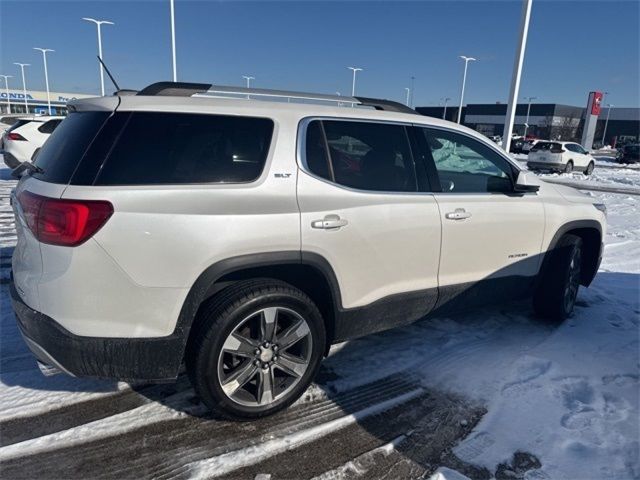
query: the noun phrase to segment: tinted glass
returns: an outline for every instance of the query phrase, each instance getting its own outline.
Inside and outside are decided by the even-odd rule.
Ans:
[[[40,126],[39,125],[38,129],[41,133],[50,134],[52,133],[61,122],[62,121],[58,119],[56,120],[50,120],[44,123]]]
[[[398,192],[416,191],[416,182],[415,171],[406,131],[404,126],[388,124],[344,121],[323,121],[334,175],[336,183],[350,187],[364,190]]]
[[[511,180],[512,168],[505,159],[491,148],[472,138],[452,131],[433,129],[422,129],[426,138],[438,175],[443,192],[466,193],[508,192],[513,190]]]
[[[230,183],[247,182],[257,179],[263,169],[269,149],[274,123],[268,119],[197,114],[133,112],[98,176],[95,185],[171,184],[200,183]]]
[[[562,149],[562,145],[558,143],[554,142],[539,142],[532,148],[531,152],[540,151],[549,151],[560,150]]]
[[[333,180],[330,170],[329,161],[327,154],[324,136],[322,129],[321,121],[316,120],[311,122],[307,127],[306,146],[305,156],[307,165],[309,171],[325,179]]]
[[[33,173],[34,177],[47,182],[67,184],[76,167],[81,160],[86,150],[109,115],[109,112],[80,112],[70,114],[49,137],[39,152],[36,163],[45,173]]]

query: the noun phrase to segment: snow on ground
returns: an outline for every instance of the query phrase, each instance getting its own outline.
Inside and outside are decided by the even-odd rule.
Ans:
[[[495,471],[498,465],[509,460],[515,451],[531,452],[540,459],[543,468],[530,478],[575,479],[627,479],[640,477],[638,417],[640,296],[640,197],[595,192],[593,200],[607,204],[609,227],[601,270],[590,289],[581,289],[575,314],[570,320],[558,326],[542,323],[532,318],[528,303],[522,306],[524,311],[503,308],[418,324],[386,334],[384,339],[369,337],[357,340],[363,347],[351,350],[351,355],[334,366],[330,357],[327,362],[337,374],[348,379],[352,371],[388,373],[400,364],[423,377],[425,385],[463,394],[486,404],[489,411],[471,435],[453,451],[460,459]],[[374,358],[366,351],[377,351]]]
[[[403,371],[417,377],[423,388],[450,391],[486,405],[488,412],[467,438],[453,450],[461,460],[496,471],[498,465],[509,461],[518,450],[535,454],[543,466],[524,477],[531,479],[627,479],[640,477],[638,405],[639,400],[640,256],[640,196],[597,192],[591,194],[596,201],[608,205],[608,230],[602,267],[591,288],[580,290],[575,316],[558,327],[534,319],[528,303],[486,309],[473,313],[420,323],[334,346],[324,366],[335,378],[324,383],[323,391],[339,392]],[[28,416],[129,390],[127,384],[75,379],[63,376],[44,378],[37,370],[16,330],[5,280],[2,285],[0,331],[0,420]],[[88,431],[91,437],[117,434],[138,423],[172,417],[166,406],[152,402],[136,409],[47,436],[0,448],[0,457],[15,455],[23,446],[35,450],[80,441]],[[0,169],[0,243],[4,268],[16,237],[6,194],[13,184],[6,169]],[[243,459],[231,453],[200,462],[194,471],[209,472],[211,467],[242,465],[257,459]],[[632,187],[639,187],[640,177],[623,169],[609,173],[602,169],[601,178],[620,185],[628,177]],[[260,457],[280,452],[285,446],[277,441],[257,447]],[[432,478],[443,479],[465,478],[444,467]],[[319,387],[313,385],[307,395],[307,402],[319,396]],[[283,437],[285,442],[304,443],[308,439]],[[358,465],[369,462],[363,458],[353,460]],[[313,432],[320,434],[327,428],[322,427]]]

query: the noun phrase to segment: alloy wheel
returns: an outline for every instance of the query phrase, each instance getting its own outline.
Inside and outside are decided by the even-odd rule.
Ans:
[[[261,309],[251,314],[241,321],[226,338],[218,359],[218,378],[223,392],[232,401],[243,406],[258,407],[267,406],[282,398],[298,384],[309,368],[313,348],[311,331],[307,322],[301,315],[288,307],[274,306]]]

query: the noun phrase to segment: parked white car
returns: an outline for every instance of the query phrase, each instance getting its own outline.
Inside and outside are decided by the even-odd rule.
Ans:
[[[2,135],[2,148],[4,155],[4,161],[7,166],[11,168],[16,168],[22,162],[32,160],[35,151],[39,149],[62,121],[64,117],[60,116],[25,116],[14,119],[15,121]]]
[[[569,173],[575,170],[583,172],[586,175],[590,175],[593,171],[595,167],[595,158],[579,144],[572,142],[548,141],[539,141],[531,150],[528,154],[527,165],[530,170],[551,170]]]
[[[588,286],[598,271],[605,232],[605,206],[574,189],[541,181],[483,135],[461,125],[421,115],[399,103],[373,99],[164,82],[130,95],[70,101],[70,114],[42,148],[34,168],[25,171],[12,196],[18,240],[13,256],[11,291],[18,324],[28,346],[39,360],[69,374],[126,380],[173,381],[183,364],[198,394],[209,407],[234,417],[253,418],[268,415],[293,403],[308,388],[331,344],[456,311],[525,296],[532,297],[536,313],[560,321],[572,314],[580,285]],[[300,103],[261,101],[260,97],[304,100]],[[243,98],[219,98],[227,91]],[[372,366],[378,351],[371,349]]]

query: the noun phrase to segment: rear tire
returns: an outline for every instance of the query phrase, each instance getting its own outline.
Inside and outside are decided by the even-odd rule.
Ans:
[[[326,336],[323,319],[317,307],[306,294],[286,283],[275,279],[258,279],[238,282],[224,289],[202,306],[191,334],[186,353],[187,372],[198,395],[210,409],[227,417],[238,419],[249,419],[267,416],[288,407],[303,394],[317,373],[325,347]]]
[[[587,176],[591,175],[593,173],[595,166],[594,162],[590,162],[585,171],[584,174]]]
[[[539,275],[538,284],[533,296],[533,306],[536,313],[542,317],[557,321],[561,321],[569,317],[573,311],[580,283],[582,252],[582,239],[577,236],[568,234],[561,237],[554,249],[548,253],[548,257],[543,265],[543,270]]]
[[[572,160],[569,160],[566,165],[564,171],[564,173],[571,173],[573,170],[574,165]]]

